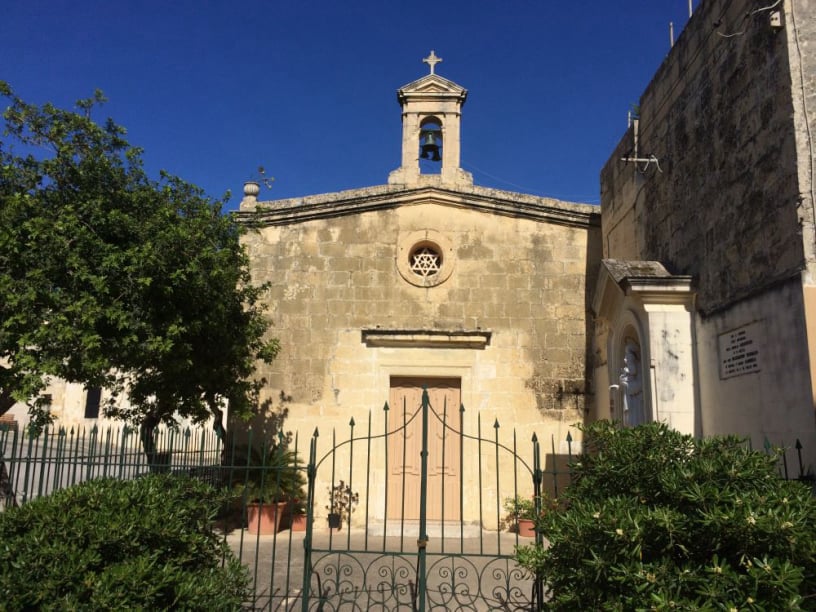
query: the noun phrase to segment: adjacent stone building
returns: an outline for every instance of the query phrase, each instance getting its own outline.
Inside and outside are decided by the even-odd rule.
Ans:
[[[745,0],[705,0],[700,5],[640,99],[639,113],[601,173],[603,264],[593,300],[596,345],[593,363],[596,394],[592,416],[626,418],[627,401],[644,402],[646,419],[665,420],[681,430],[703,436],[730,433],[749,436],[757,449],[766,442],[792,446],[798,438],[804,446],[806,467],[816,459],[814,420],[816,348],[816,265],[814,227],[814,134],[816,130],[816,21],[812,2],[797,0],[759,4]],[[634,393],[627,392],[626,349],[632,347],[638,373]]]
[[[584,419],[588,398],[586,360],[590,337],[586,287],[598,271],[598,207],[474,186],[470,175],[459,166],[461,112],[468,92],[434,72],[432,60],[431,73],[399,89],[398,98],[402,111],[402,162],[384,185],[278,201],[257,201],[258,185],[247,184],[238,219],[252,230],[244,238],[251,260],[254,281],[270,283],[269,302],[274,334],[282,341],[280,357],[260,372],[268,382],[261,399],[275,406],[283,396],[290,411],[285,427],[299,433],[302,449],[317,425],[326,444],[333,429],[346,436],[351,416],[364,428],[370,411],[374,433],[383,431],[385,418],[400,419],[404,399],[411,413],[417,408],[421,387],[428,387],[433,407],[458,421],[460,403],[464,408],[464,428],[473,433],[480,418],[488,433],[496,420],[527,442],[534,431],[545,440],[565,440],[567,429]],[[452,483],[462,477],[466,493],[477,486],[476,462],[470,460],[460,475],[449,460],[445,469]],[[372,450],[372,470],[382,470],[386,458]],[[467,507],[465,519],[475,519],[476,508]],[[388,418],[382,408],[386,401],[393,407]],[[458,454],[449,441],[446,453]],[[373,491],[371,504],[384,493]],[[318,493],[329,483],[318,482]]]

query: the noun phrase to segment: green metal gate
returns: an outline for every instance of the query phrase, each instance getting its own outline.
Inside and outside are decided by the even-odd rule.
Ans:
[[[532,495],[538,505],[543,486],[539,442],[532,435],[529,464],[519,456],[515,430],[503,441],[498,421],[493,422],[491,438],[482,435],[481,417],[477,417],[474,434],[465,433],[464,407],[431,406],[427,389],[423,389],[421,405],[415,407],[403,406],[401,425],[389,430],[388,403],[384,404],[383,433],[373,434],[371,414],[365,435],[355,434],[356,423],[352,417],[348,439],[338,443],[333,432],[329,450],[319,457],[320,432],[316,429],[311,440],[308,473],[308,508],[301,610],[537,610],[542,606],[543,585],[516,566],[513,559],[514,545],[534,542],[501,528],[505,515],[503,499]],[[406,494],[404,477],[401,500],[388,496],[389,446],[406,439],[410,427],[421,427],[418,521],[389,518],[389,504],[403,504]],[[429,461],[445,461],[445,442],[458,442],[460,512],[457,521],[445,520],[444,508],[439,521],[429,517]],[[328,499],[338,501],[345,508],[340,529],[315,528],[318,483],[327,483]],[[429,424],[444,433],[434,441],[429,440]]]

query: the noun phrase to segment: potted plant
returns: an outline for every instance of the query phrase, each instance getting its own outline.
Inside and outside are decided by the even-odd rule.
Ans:
[[[504,509],[508,513],[507,520],[519,535],[523,537],[533,537],[535,534],[535,528],[534,524],[536,516],[535,498],[507,497],[504,503]]]
[[[329,489],[329,504],[325,507],[328,511],[328,521],[330,529],[342,529],[342,524],[349,521],[351,515],[356,508],[359,502],[359,493],[352,491],[349,485],[345,484],[343,480],[339,480],[339,484],[333,484]]]
[[[306,527],[306,507],[304,501],[300,498],[294,498],[289,503],[287,508],[288,512],[288,523],[291,531],[305,531]]]
[[[282,516],[291,505],[297,500],[305,499],[305,478],[302,465],[295,452],[286,450],[283,445],[276,445],[270,448],[243,449],[237,454],[235,480],[246,504],[247,526],[251,533],[265,535],[276,533],[280,528]]]

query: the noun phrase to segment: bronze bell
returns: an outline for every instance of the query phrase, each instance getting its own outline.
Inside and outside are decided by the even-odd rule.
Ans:
[[[424,140],[423,144],[421,146],[421,153],[420,157],[424,159],[429,159],[432,161],[440,161],[441,159],[439,152],[440,147],[438,143],[441,141],[441,136],[437,130],[423,130],[421,134]]]

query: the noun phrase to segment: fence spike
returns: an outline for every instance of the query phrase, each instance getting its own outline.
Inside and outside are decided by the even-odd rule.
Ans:
[[[494,423],[494,429],[499,429],[500,427],[497,417]]]
[[[464,405],[460,403],[460,413],[464,413],[465,411]]]
[[[315,438],[319,437],[319,432],[317,427],[316,427],[313,433],[313,436],[311,437]]]
[[[796,440],[795,447],[799,452],[800,449],[801,451],[803,447],[799,439],[797,438]]]
[[[350,427],[354,427],[356,425],[355,421],[353,417],[351,417],[349,424]]]
[[[571,433],[568,429],[568,431],[566,439],[567,442],[570,443],[574,440],[573,439],[571,435]]]
[[[532,436],[531,441],[534,443],[538,442],[537,434],[534,432]]]
[[[389,407],[388,402],[385,402],[384,404],[383,411],[385,411],[385,412],[389,411]]]
[[[183,434],[185,438],[189,440],[191,433],[190,427],[187,427],[185,430],[184,434]]]

